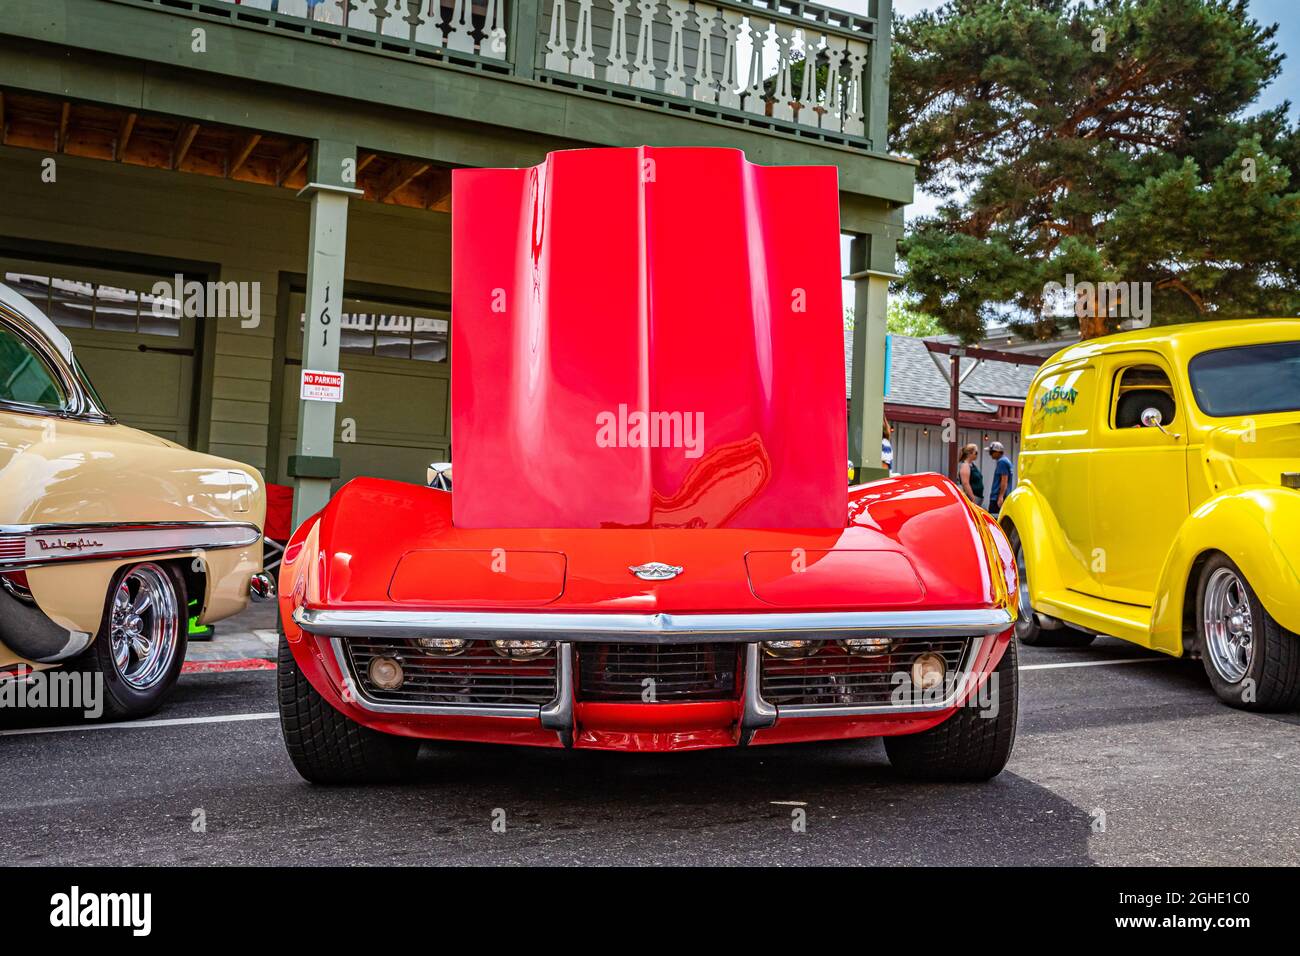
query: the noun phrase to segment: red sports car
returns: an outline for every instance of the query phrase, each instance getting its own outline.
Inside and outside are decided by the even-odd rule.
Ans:
[[[455,490],[370,479],[353,480],[296,531],[283,556],[280,597],[285,634],[279,665],[280,709],[288,751],[303,777],[321,783],[397,779],[411,770],[422,738],[631,751],[664,751],[883,736],[891,761],[910,776],[982,780],[999,773],[1009,757],[1016,725],[1015,566],[1000,529],[943,477],[922,474],[845,489],[846,433],[836,169],[756,166],[732,149],[639,149],[561,151],[533,169],[462,169],[454,173],[452,371]]]

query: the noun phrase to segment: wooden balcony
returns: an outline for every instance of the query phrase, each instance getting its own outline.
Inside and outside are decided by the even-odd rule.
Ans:
[[[796,0],[515,0],[101,0],[217,18],[256,30],[421,61],[430,65],[449,64],[708,119],[880,153],[884,151],[888,74],[889,0],[873,0],[869,16]]]

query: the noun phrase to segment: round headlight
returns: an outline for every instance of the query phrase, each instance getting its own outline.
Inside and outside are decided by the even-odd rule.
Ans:
[[[819,640],[797,639],[790,639],[786,640],[776,640],[763,642],[763,650],[770,655],[778,658],[793,659],[810,657],[820,649],[823,642]]]
[[[911,671],[913,687],[925,692],[941,685],[944,679],[946,671],[946,665],[944,660],[939,654],[932,652],[926,652],[917,656],[912,663]]]
[[[840,640],[839,644],[849,655],[862,656],[874,656],[888,653],[892,645],[891,638],[853,638]]]
[[[423,637],[416,640],[417,645],[432,655],[441,656],[453,656],[463,653],[468,646],[469,641],[462,639]]]
[[[505,657],[518,660],[523,659],[533,659],[543,656],[550,651],[553,642],[542,640],[529,640],[503,639],[490,642],[497,653]]]
[[[386,691],[394,691],[400,689],[404,682],[404,673],[400,661],[392,657],[376,657],[371,662],[368,670],[370,681],[376,688]]]

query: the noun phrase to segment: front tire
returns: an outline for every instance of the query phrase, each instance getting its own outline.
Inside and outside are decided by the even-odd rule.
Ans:
[[[353,784],[403,781],[414,772],[420,742],[416,739],[382,733],[363,726],[341,714],[324,699],[301,673],[286,640],[282,636],[279,646],[277,685],[282,732],[291,761],[303,779],[316,784]]]
[[[1039,647],[1064,647],[1079,648],[1088,646],[1094,641],[1095,635],[1084,632],[1063,624],[1058,628],[1050,629],[1041,627],[1031,603],[1025,552],[1017,529],[1012,525],[1007,528],[1007,536],[1017,564],[1018,589],[1018,610],[1015,633],[1020,642],[1028,646]]]
[[[175,568],[165,564],[145,563],[121,568],[111,581],[104,620],[94,641],[73,666],[103,678],[103,714],[110,719],[124,719],[144,716],[157,710],[178,679],[187,649],[186,593],[183,580]]]
[[[1224,555],[1215,555],[1203,566],[1198,583],[1196,603],[1198,642],[1204,668],[1217,697],[1230,706],[1253,711],[1284,711],[1294,709],[1300,702],[1300,635],[1286,631],[1264,609],[1254,590],[1236,565]]]
[[[1018,703],[1018,651],[1016,641],[1011,639],[990,678],[997,701],[997,714],[989,715],[969,701],[941,724],[917,734],[885,737],[884,744],[891,763],[902,775],[921,780],[955,782],[982,782],[990,779],[1002,771],[1009,759],[1015,739]]]

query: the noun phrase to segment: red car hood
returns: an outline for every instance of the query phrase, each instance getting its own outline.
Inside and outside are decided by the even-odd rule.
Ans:
[[[454,524],[462,528],[844,528],[846,440],[837,178],[835,168],[752,166],[736,149],[644,148],[559,151],[533,169],[457,169],[453,178],[452,429],[455,467]]]

